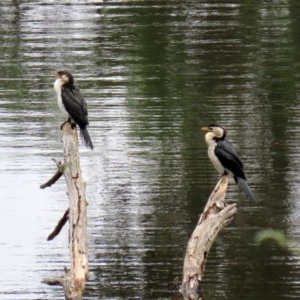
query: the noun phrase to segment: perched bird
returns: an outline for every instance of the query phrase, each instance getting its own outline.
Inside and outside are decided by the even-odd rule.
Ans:
[[[87,148],[93,149],[93,144],[89,135],[87,128],[88,124],[89,124],[88,117],[87,105],[78,88],[74,86],[74,80],[73,76],[69,71],[65,71],[52,72],[57,78],[54,84],[54,89],[57,95],[57,102],[60,109],[66,118],[68,118],[67,122],[71,123],[73,128],[76,127],[76,123],[80,128],[80,134],[84,143]]]
[[[243,169],[243,165],[241,161],[238,157],[233,147],[226,139],[226,131],[224,127],[217,125],[208,125],[210,126],[201,128],[201,130],[207,132],[205,136],[205,140],[208,147],[208,156],[211,161],[213,165],[220,175],[228,174],[232,176],[241,189],[250,200],[254,201],[255,199],[253,194],[250,188],[247,183],[245,175]]]

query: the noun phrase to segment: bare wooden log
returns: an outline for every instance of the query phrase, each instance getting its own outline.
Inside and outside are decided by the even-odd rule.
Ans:
[[[181,291],[185,299],[201,299],[200,286],[199,284],[202,279],[205,269],[206,262],[209,251],[220,230],[226,226],[232,221],[237,209],[235,204],[226,204],[225,199],[228,183],[228,177],[223,175],[218,182],[210,196],[203,212],[200,217],[197,225],[188,243],[185,256],[183,270],[183,277]]]
[[[82,300],[82,292],[85,286],[86,281],[88,277],[88,266],[86,240],[86,209],[87,203],[85,193],[85,183],[82,177],[79,158],[77,133],[76,128],[73,130],[70,123],[65,123],[62,127],[63,136],[64,158],[64,170],[63,172],[67,185],[69,200],[69,211],[68,215],[69,223],[69,241],[71,264],[71,268],[61,277],[43,280],[49,284],[61,284],[64,290],[66,300]]]
[[[66,167],[64,173],[68,189],[69,201],[70,206],[69,219],[70,226],[69,230],[70,244],[71,268],[69,272],[66,273],[63,285],[65,293],[67,299],[80,299],[88,276],[88,266],[86,242],[86,209],[87,203],[85,193],[85,184],[82,177],[79,159],[78,144],[77,131],[72,129],[70,123],[66,123],[63,127],[64,161]]]

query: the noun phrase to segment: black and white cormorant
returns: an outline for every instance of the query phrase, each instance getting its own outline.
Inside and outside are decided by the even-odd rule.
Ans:
[[[255,199],[253,194],[250,188],[247,183],[245,175],[243,169],[243,165],[241,161],[238,157],[232,145],[226,139],[226,131],[224,127],[217,125],[208,125],[210,126],[200,128],[201,130],[207,132],[205,136],[205,140],[208,147],[208,156],[211,161],[213,165],[220,175],[228,174],[232,176],[241,189],[250,200],[254,201]]]
[[[68,120],[74,127],[76,123],[80,128],[80,134],[84,143],[87,148],[93,149],[93,145],[87,129],[89,123],[88,118],[87,104],[83,97],[82,97],[78,88],[74,86],[74,80],[73,76],[69,71],[65,71],[52,72],[57,78],[54,84],[54,89],[57,95],[57,102],[59,107],[61,111]]]

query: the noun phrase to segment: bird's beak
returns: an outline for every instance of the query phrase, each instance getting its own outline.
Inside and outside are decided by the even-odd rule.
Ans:
[[[210,127],[203,127],[202,126],[201,131],[208,132],[212,131],[208,128]]]
[[[57,71],[52,71],[51,74],[56,77],[58,78],[59,76]]]

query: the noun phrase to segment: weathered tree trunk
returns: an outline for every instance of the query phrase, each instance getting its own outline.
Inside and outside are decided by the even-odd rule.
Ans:
[[[220,230],[231,222],[237,210],[236,204],[226,204],[225,199],[228,182],[228,177],[223,175],[218,182],[209,198],[207,203],[195,229],[188,243],[184,260],[183,275],[183,279],[181,287],[181,291],[185,299],[202,299],[202,297],[199,284],[202,279],[205,269],[206,262],[209,251]]]
[[[63,217],[59,222],[58,226],[50,236],[49,240],[53,238],[58,234],[67,217],[69,220],[69,241],[71,265],[70,271],[68,269],[62,277],[56,278],[45,279],[44,282],[50,284],[62,284],[65,294],[65,298],[68,300],[78,300],[82,299],[82,294],[88,275],[88,265],[86,241],[86,209],[87,203],[85,193],[85,183],[82,177],[79,158],[77,131],[72,129],[70,123],[65,123],[62,129],[63,135],[64,158],[63,169],[60,163],[59,167],[63,172],[67,185],[69,200],[69,210],[66,211]],[[51,179],[50,181],[50,185],[54,183]],[[44,188],[46,184],[45,184],[40,187]]]
[[[81,299],[81,294],[85,284],[88,274],[88,266],[86,242],[86,209],[87,203],[85,193],[85,183],[82,177],[79,158],[77,133],[76,129],[72,131],[70,124],[66,123],[63,127],[64,162],[65,166],[64,174],[67,184],[70,208],[69,215],[69,230],[70,246],[71,268],[67,274],[66,279],[67,284],[66,299]]]

